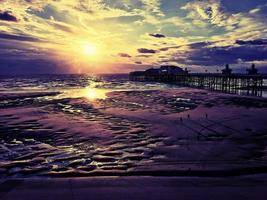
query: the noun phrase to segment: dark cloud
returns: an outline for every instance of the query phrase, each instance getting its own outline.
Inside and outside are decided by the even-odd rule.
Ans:
[[[136,61],[135,64],[141,65],[143,63],[140,61]]]
[[[206,47],[209,45],[214,44],[214,42],[194,42],[196,43],[192,43],[188,45],[184,45],[186,46],[190,46],[191,49],[197,49],[201,48]]]
[[[20,74],[46,74],[63,73],[67,72],[68,69],[63,67],[61,63],[58,63],[54,61],[42,59],[29,59],[27,60],[0,60],[0,74],[13,74],[11,75]]]
[[[138,57],[140,57],[143,58],[141,57],[146,58],[153,56],[151,55],[146,55],[143,54],[135,56]]]
[[[167,51],[171,48],[167,47],[163,47],[165,48],[161,48],[160,51]]]
[[[0,39],[14,40],[18,41],[31,42],[41,42],[41,40],[37,38],[25,35],[15,35],[4,33],[0,33]]]
[[[149,53],[147,54],[152,54],[156,53],[156,50],[143,48],[141,48],[136,50],[140,53],[145,53],[143,54]]]
[[[166,63],[171,62],[175,62],[179,64],[193,65],[206,66],[210,66],[223,65],[227,63],[232,64],[236,64],[240,62],[266,61],[267,59],[267,49],[261,46],[253,45],[230,46],[220,47],[210,47],[209,42],[202,42],[198,43],[195,43],[188,45],[190,47],[190,51],[185,52],[181,52],[177,51],[177,53],[173,55],[171,59],[165,59],[160,62]]]
[[[158,50],[163,51],[168,51],[170,49],[177,49],[183,46],[180,46],[182,45],[178,46],[173,46],[165,47]]]
[[[162,34],[156,33],[153,33],[149,34],[149,36],[157,38],[165,38],[166,36]]]
[[[125,53],[119,53],[118,56],[126,58],[131,58],[131,56],[129,54]]]
[[[53,24],[53,25],[55,28],[65,32],[72,33],[74,32],[70,27],[62,24],[56,23]]]
[[[199,48],[203,48],[201,47],[206,46],[216,43],[214,42],[197,42],[195,43],[188,44],[182,45],[173,46],[165,47],[158,50],[163,51],[167,51],[171,49],[178,49],[185,46],[189,46],[191,48],[195,48],[193,49]]]
[[[7,11],[2,11],[4,12],[0,11],[0,20],[7,21],[16,22],[19,20],[11,13],[13,12]]]
[[[241,45],[267,45],[267,39],[258,39],[256,40],[247,40],[249,41],[238,40],[237,39],[236,44]]]
[[[254,8],[256,8],[258,6],[266,4],[266,0],[253,0],[255,1],[249,0],[242,0],[242,3],[237,1],[227,0],[221,0],[222,3],[227,10],[234,13],[247,12]]]

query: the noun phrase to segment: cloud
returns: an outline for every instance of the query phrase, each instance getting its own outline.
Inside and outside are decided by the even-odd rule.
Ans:
[[[167,51],[171,49],[178,49],[183,46],[181,45],[177,46],[170,46],[161,48],[158,50],[165,52],[163,51]]]
[[[258,39],[256,40],[247,40],[249,41],[238,40],[237,39],[236,44],[241,45],[267,45],[267,39]]]
[[[161,0],[141,0],[141,1],[144,5],[144,9],[149,13],[150,13],[155,16],[159,17],[163,17],[164,15],[164,14],[161,10]]]
[[[165,38],[166,36],[162,34],[156,33],[151,33],[153,34],[149,34],[149,36],[157,38]]]
[[[135,64],[142,65],[142,62],[140,61],[136,61]]]
[[[18,41],[27,42],[41,42],[41,40],[37,38],[25,35],[15,35],[3,33],[0,33],[0,39],[14,40]]]
[[[188,11],[189,12],[187,16],[189,18],[196,20],[195,22],[201,25],[201,20],[208,22],[215,25],[221,26],[223,21],[225,21],[227,17],[226,14],[224,14],[222,10],[222,6],[220,0],[207,0],[203,1],[193,1],[188,3],[184,6],[181,8]]]
[[[143,54],[135,56],[140,58],[144,57],[142,58],[148,58],[152,56],[153,55],[146,55],[148,54],[144,55]]]
[[[12,12],[8,11],[1,12],[0,10],[0,20],[14,22],[18,22],[18,20],[13,14],[12,16]]]
[[[131,58],[131,56],[129,54],[125,53],[119,53],[118,56],[126,58]]]
[[[51,23],[52,25],[53,26],[57,29],[62,31],[70,33],[74,33],[75,31],[69,26],[65,24],[57,22],[53,22],[55,23]]]
[[[147,54],[145,53],[150,54],[154,54],[158,51],[151,49],[141,48],[136,50],[140,53]]]

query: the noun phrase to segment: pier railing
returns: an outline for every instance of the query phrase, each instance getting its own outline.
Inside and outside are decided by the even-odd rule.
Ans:
[[[267,79],[267,75],[263,74],[252,75],[244,74],[228,74],[230,75],[211,73],[195,73],[174,75],[172,74],[140,74],[134,75],[136,74],[130,74],[130,80],[135,81],[159,82],[176,84],[182,86],[193,87],[225,92],[228,93],[240,93],[248,95],[258,96],[262,96],[263,86],[263,79]]]

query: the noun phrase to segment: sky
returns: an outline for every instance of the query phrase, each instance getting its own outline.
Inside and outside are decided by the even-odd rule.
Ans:
[[[234,70],[244,71],[254,62],[260,71],[267,71],[267,0],[262,0],[0,0],[0,74],[39,73],[125,73],[135,70],[142,70],[152,66],[169,65],[175,65],[188,68],[194,71],[202,71],[207,69],[212,72],[222,68],[226,64],[230,64]]]

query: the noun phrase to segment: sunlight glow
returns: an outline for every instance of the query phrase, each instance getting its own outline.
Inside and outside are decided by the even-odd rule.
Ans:
[[[82,45],[83,53],[90,56],[95,55],[97,53],[97,49],[96,46],[95,46],[92,44],[87,43]]]

